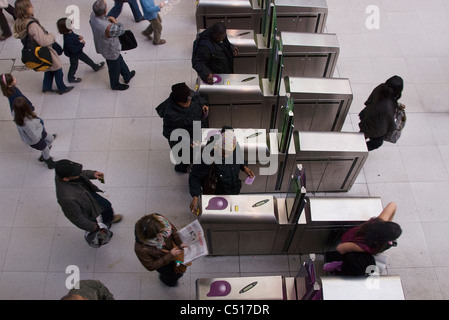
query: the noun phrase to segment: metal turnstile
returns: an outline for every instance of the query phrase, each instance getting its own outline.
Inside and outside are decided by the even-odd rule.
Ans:
[[[304,209],[299,219],[298,224],[288,250],[289,253],[299,253],[303,254],[312,253],[323,253],[328,250],[333,250],[340,240],[343,233],[350,228],[357,226],[380,214],[383,209],[382,203],[380,198],[372,197],[308,197]],[[307,187],[309,182],[307,175]]]
[[[234,73],[239,74],[258,74],[257,66],[258,54],[258,49],[256,44],[254,31],[245,29],[241,30],[233,29],[227,29],[227,36],[230,43],[236,46],[239,50],[239,54],[233,58]]]
[[[212,128],[221,128],[224,126],[230,126],[234,128],[262,128],[261,125],[263,115],[262,112],[263,96],[259,76],[255,74],[221,74],[215,75],[217,82],[212,85],[207,84],[198,78],[199,85],[198,90],[199,94],[207,98],[210,107],[209,120],[209,126]]]
[[[349,79],[329,78],[308,78],[286,77],[284,80],[284,85],[286,96],[282,102],[285,104],[285,99],[291,98],[295,117],[294,125],[296,130],[301,131],[331,131],[338,132],[342,129],[353,100],[353,94]],[[277,112],[277,120],[282,112],[282,108],[274,108],[267,103],[263,106],[268,109],[263,112],[266,114],[272,111]],[[264,125],[267,126],[266,119]],[[279,125],[275,123],[275,128]]]
[[[315,132],[295,131],[293,135],[293,143],[295,144],[296,156],[296,163],[302,164],[307,174],[307,192],[342,192],[349,191],[357,178],[368,156],[368,151],[363,133],[347,132]],[[294,172],[295,168],[293,165],[290,172]]]
[[[227,29],[243,29],[258,30],[260,22],[253,13],[253,8],[252,1],[248,0],[197,0],[196,17],[197,30],[208,28],[217,22],[223,22],[226,26]]]
[[[325,0],[272,0],[276,7],[277,29],[280,31],[302,32],[317,33],[322,33],[325,27],[328,14],[328,8]]]

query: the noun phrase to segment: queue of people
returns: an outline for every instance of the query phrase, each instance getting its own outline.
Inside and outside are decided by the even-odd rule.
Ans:
[[[109,242],[112,236],[111,226],[121,221],[123,216],[114,212],[111,202],[101,195],[102,191],[91,180],[97,180],[104,183],[104,173],[94,170],[83,170],[83,165],[67,159],[56,161],[50,156],[50,149],[57,135],[47,133],[42,119],[38,117],[32,103],[19,89],[13,75],[6,73],[0,76],[1,91],[8,98],[11,113],[23,142],[42,153],[38,161],[44,161],[49,169],[54,169],[57,201],[67,219],[84,232],[90,246],[99,247]],[[85,62],[95,73],[107,64],[111,90],[126,90],[130,81],[137,72],[130,70],[123,58],[119,38],[125,31],[123,24],[117,21],[124,1],[115,1],[115,5],[109,12],[105,0],[94,0],[89,21],[96,50],[107,61],[96,63],[82,51],[86,40],[72,31],[70,19],[62,18],[57,21],[58,31],[64,35],[63,51],[71,61],[67,82],[78,83],[83,80],[75,76],[79,60]],[[251,178],[255,175],[245,161],[237,161],[239,147],[232,127],[223,127],[220,134],[211,138],[208,143],[214,143],[213,156],[219,162],[193,164],[192,157],[176,164],[174,168],[177,173],[189,173],[188,187],[192,200],[188,207],[192,213],[197,212],[199,196],[207,193],[205,181],[211,174],[216,177],[215,194],[239,195],[242,185],[239,175],[241,171]],[[144,216],[135,223],[135,254],[146,270],[159,272],[161,282],[169,286],[176,286],[178,279],[185,273],[187,266],[183,264],[183,250],[186,246],[177,235],[177,229],[163,214],[151,213]],[[331,264],[326,267],[328,271],[353,270],[346,272],[354,274],[354,265],[364,259],[362,264],[371,263],[373,256],[395,245],[402,232],[400,226],[392,222],[396,209],[396,203],[390,203],[379,216],[345,233],[335,251],[328,256]],[[207,128],[210,109],[206,101],[181,81],[171,86],[171,95],[155,109],[163,120],[163,134],[172,150],[180,141],[182,137],[173,138],[172,133],[179,128],[185,131],[191,146],[189,154],[193,155],[193,127],[195,122],[199,122],[202,128]],[[213,85],[213,75],[217,73],[233,73],[233,57],[238,55],[238,48],[232,45],[227,38],[225,25],[219,22],[198,35],[192,56],[192,67],[204,82]],[[56,37],[46,31],[34,14],[34,8],[30,0],[16,0],[14,10],[14,37],[22,40],[28,35],[39,45],[49,47],[53,60],[53,66],[44,73],[42,92],[69,93],[74,87],[65,85],[60,56],[53,47]],[[393,108],[401,96],[404,81],[396,75],[376,88],[365,103],[366,107],[360,114],[360,130],[365,133],[370,151],[382,145],[382,138],[392,125]],[[157,46],[167,42],[161,38],[162,25],[159,11],[164,7],[164,2],[156,6],[153,0],[140,0],[143,14],[139,10],[137,0],[129,1],[135,21],[149,20],[150,24],[143,33]],[[89,280],[81,282],[81,289],[74,289],[61,299],[98,299],[113,300],[113,296],[102,283]],[[6,38],[9,34],[3,28],[2,13],[0,8],[0,24]],[[53,91],[53,79],[58,89]],[[182,153],[177,153],[176,158],[182,158]],[[120,83],[119,77],[123,77],[124,83]],[[8,13],[12,12],[9,4]]]

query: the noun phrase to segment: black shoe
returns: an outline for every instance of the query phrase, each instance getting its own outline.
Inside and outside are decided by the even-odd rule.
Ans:
[[[80,78],[74,77],[76,78],[68,80],[69,83],[78,83],[82,81],[82,79]]]
[[[129,85],[125,84],[120,84],[118,87],[114,88],[111,89],[114,90],[121,90],[119,91],[127,90],[129,87]]]
[[[105,62],[100,62],[102,63],[97,64],[93,69],[95,72],[99,71],[105,64]]]
[[[48,169],[54,169],[55,165],[55,162],[54,162],[52,157],[48,158],[50,159],[45,160],[42,155],[41,155],[38,160],[40,162],[45,162],[47,165]]]
[[[130,78],[127,80],[125,80],[125,84],[128,84],[133,77],[134,77],[136,73],[137,72],[133,70],[133,71],[130,72]]]
[[[68,86],[65,90],[61,91],[58,90],[57,93],[61,95],[65,93],[69,92],[75,87],[71,86]]]
[[[55,90],[51,89],[42,89],[43,94],[44,93],[49,92],[55,92]]]

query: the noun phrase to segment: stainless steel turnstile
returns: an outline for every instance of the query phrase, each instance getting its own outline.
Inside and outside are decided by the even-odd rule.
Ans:
[[[282,98],[280,102],[285,103],[288,95],[292,100],[295,117],[294,125],[296,130],[301,131],[331,131],[338,132],[342,129],[353,100],[353,94],[349,79],[331,78],[309,78],[285,77],[283,89],[285,88],[286,97]],[[280,119],[282,108],[273,109],[273,106],[266,103],[263,107],[268,109],[263,111],[265,115],[273,110],[277,112],[277,119]],[[263,125],[268,126],[266,118]],[[279,125],[275,123],[275,128]]]
[[[343,233],[352,227],[357,226],[380,214],[383,209],[381,199],[376,197],[307,197],[304,210],[299,219],[288,250],[289,253],[295,253],[299,252],[303,254],[310,253],[323,253],[328,250],[333,250],[340,240]]]
[[[227,36],[230,43],[236,46],[239,50],[239,54],[233,57],[234,73],[239,74],[258,74],[257,66],[258,56],[258,50],[257,45],[255,39],[255,35],[253,30],[247,30],[227,29]]]
[[[281,31],[304,32],[317,33],[323,32],[325,27],[328,14],[328,8],[325,0],[272,0],[276,7],[277,29]]]
[[[227,29],[243,29],[258,30],[260,22],[253,13],[253,8],[252,1],[248,0],[197,0],[196,19],[197,29],[205,29],[211,26],[217,22],[222,22],[226,25]]]
[[[293,143],[295,144],[296,156],[296,162],[302,164],[307,174],[307,188],[308,192],[342,192],[349,191],[357,178],[368,156],[368,151],[363,133],[345,132],[314,132],[296,131],[293,135]],[[293,173],[295,169],[294,165],[290,170]]]
[[[210,128],[221,128],[224,126],[230,126],[234,128],[261,128],[261,123],[263,115],[262,105],[263,97],[259,76],[255,74],[220,74],[214,76],[219,77],[216,84],[210,85],[205,83],[198,77],[198,90],[199,94],[207,98],[210,106],[209,121]]]

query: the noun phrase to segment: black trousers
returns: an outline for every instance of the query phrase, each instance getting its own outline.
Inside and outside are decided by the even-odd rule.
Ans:
[[[70,67],[68,73],[68,80],[72,82],[75,78],[75,74],[78,68],[79,63],[79,59],[85,63],[90,66],[93,70],[95,70],[97,66],[83,51],[82,53],[74,57],[70,57]]]
[[[380,147],[383,143],[383,137],[378,137],[376,138],[369,138],[369,142],[368,140],[367,143],[368,151],[371,151],[376,149]]]
[[[173,287],[171,286],[176,286],[178,279],[183,276],[183,273],[175,273],[174,269],[175,265],[175,264],[174,260],[168,264],[156,270],[160,273],[160,280],[167,285]]]

